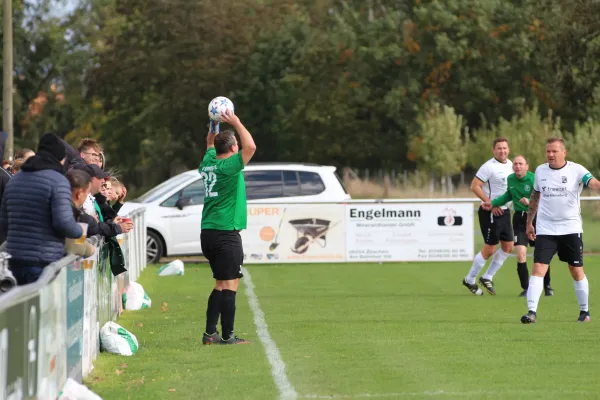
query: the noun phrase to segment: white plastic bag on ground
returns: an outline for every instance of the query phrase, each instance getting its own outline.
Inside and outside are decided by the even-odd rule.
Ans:
[[[84,385],[80,384],[71,378],[68,378],[63,388],[58,397],[58,400],[102,400],[102,398],[93,392]]]
[[[100,332],[100,345],[102,350],[115,354],[129,356],[134,355],[137,351],[139,346],[136,336],[116,323],[111,321],[105,323]]]
[[[142,287],[139,283],[135,282],[131,282],[125,291],[122,296],[123,305],[124,309],[129,310],[138,310],[152,307],[151,306],[151,300]]]
[[[181,260],[177,259],[163,266],[159,269],[158,274],[159,276],[182,275],[184,275],[184,264]]]

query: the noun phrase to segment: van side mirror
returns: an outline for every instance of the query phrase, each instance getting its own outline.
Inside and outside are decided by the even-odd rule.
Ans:
[[[183,210],[183,208],[187,206],[192,205],[192,199],[188,197],[182,197],[178,199],[175,205],[179,210]]]

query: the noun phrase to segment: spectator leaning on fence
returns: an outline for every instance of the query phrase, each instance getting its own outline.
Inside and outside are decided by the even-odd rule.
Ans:
[[[12,257],[9,261],[9,266],[19,285],[35,282],[48,264],[59,260],[65,256],[65,238],[73,239],[82,237],[83,233],[82,227],[76,223],[71,207],[71,192],[69,182],[63,174],[63,168],[66,152],[62,141],[54,133],[47,133],[40,140],[36,155],[28,159],[21,167],[21,171],[10,180],[6,188],[0,207],[0,233],[8,237],[6,250]]]
[[[91,177],[90,190],[86,200],[81,208],[84,214],[95,222],[78,219],[79,221],[88,223],[88,236],[99,234],[105,237],[113,237],[123,233],[128,233],[133,227],[133,223],[122,221],[120,217],[109,218],[105,218],[104,214],[101,212],[100,207],[96,202],[94,195],[100,192],[101,186],[107,174],[94,164],[90,164],[83,166],[79,165],[71,171],[83,171]]]
[[[113,209],[110,204],[110,201],[112,197],[112,183],[111,179],[105,179],[102,183],[100,192],[95,194],[94,197],[100,209],[101,214],[103,215],[104,219],[113,219],[118,216],[118,212]]]
[[[91,178],[86,172],[79,170],[72,170],[67,172],[66,176],[69,182],[71,189],[71,203],[75,221],[88,223],[88,230],[86,234],[87,237],[93,236],[98,233],[89,234],[91,229],[89,225],[90,223],[94,224],[95,220],[91,217],[86,215],[91,221],[80,218],[83,213],[80,209],[89,194]],[[71,250],[74,254],[80,255],[87,258],[94,254],[95,249],[93,245],[86,241],[78,245],[71,239],[67,239],[67,249]]]
[[[109,200],[114,201],[112,208],[118,213],[124,203],[125,198],[127,194],[126,188],[117,178],[113,177],[111,178],[112,188],[112,198]]]

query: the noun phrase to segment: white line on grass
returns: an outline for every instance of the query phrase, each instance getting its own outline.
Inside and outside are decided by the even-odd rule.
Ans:
[[[301,395],[300,398],[311,399],[342,399],[365,398],[383,398],[392,397],[396,398],[409,397],[434,397],[439,396],[466,397],[470,397],[486,395],[530,395],[542,393],[542,391],[525,390],[521,391],[516,390],[506,391],[466,391],[462,392],[458,391],[450,391],[439,390],[435,391],[413,392],[379,393],[362,393],[350,395],[346,394],[337,394],[327,395],[309,394]],[[578,391],[560,390],[555,393],[566,395],[585,395],[598,394],[590,391]],[[542,394],[548,394],[546,391]]]
[[[251,310],[254,316],[254,321],[258,336],[264,347],[268,360],[271,365],[272,373],[275,384],[279,391],[280,399],[291,400],[296,399],[298,395],[288,378],[285,372],[285,364],[282,359],[275,343],[268,332],[268,328],[263,311],[260,309],[258,298],[254,291],[254,286],[248,269],[244,267],[243,272],[244,278],[241,279],[245,283],[246,289],[246,293]]]

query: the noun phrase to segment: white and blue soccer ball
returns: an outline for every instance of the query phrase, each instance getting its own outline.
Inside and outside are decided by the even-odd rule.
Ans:
[[[208,108],[208,112],[209,118],[215,121],[219,122],[223,122],[222,117],[227,110],[234,112],[234,106],[232,101],[226,97],[220,96],[213,99],[209,104]]]

